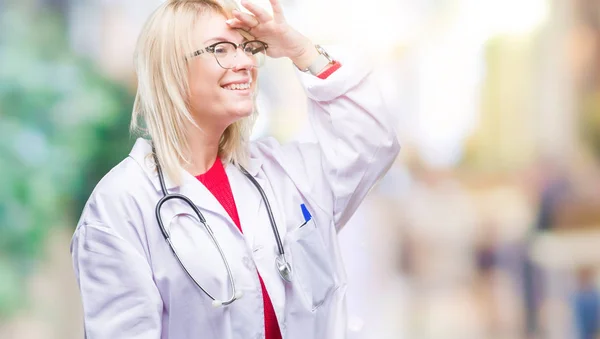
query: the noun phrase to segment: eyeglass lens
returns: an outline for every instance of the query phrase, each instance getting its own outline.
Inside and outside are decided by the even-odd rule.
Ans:
[[[238,53],[236,44],[228,42],[222,42],[214,46],[214,51],[213,53],[220,66],[227,69],[233,68],[240,62],[237,58]],[[266,51],[265,44],[259,41],[250,41],[243,45],[242,48],[244,52],[253,62],[253,67],[259,67],[263,65],[266,57]]]

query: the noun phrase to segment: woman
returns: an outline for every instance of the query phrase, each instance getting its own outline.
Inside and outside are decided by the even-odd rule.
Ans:
[[[346,280],[336,236],[375,182],[385,173],[398,153],[398,144],[378,89],[365,66],[339,55],[341,62],[330,60],[325,52],[286,23],[278,0],[271,0],[273,15],[250,3],[241,1],[251,14],[229,9],[211,0],[167,0],[150,18],[140,36],[136,53],[138,91],[131,125],[146,132],[146,139],[138,139],[129,156],[102,179],[88,200],[74,235],[71,250],[82,297],[86,334],[89,339],[142,338],[269,338],[345,338],[345,301]],[[309,99],[310,120],[318,142],[280,145],[272,139],[248,142],[255,104],[257,70],[265,56],[288,57],[298,68]],[[165,195],[181,194],[161,204]]]

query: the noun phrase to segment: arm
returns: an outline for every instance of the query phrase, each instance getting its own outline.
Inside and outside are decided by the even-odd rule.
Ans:
[[[81,224],[75,232],[71,246],[72,259],[81,294],[84,314],[84,325],[86,337],[90,339],[147,338],[160,338],[161,328],[162,301],[153,280],[151,270],[145,257],[135,250],[133,246],[110,228],[100,224]]]
[[[309,100],[309,118],[317,139],[317,144],[289,144],[279,153],[277,145],[263,144],[263,152],[276,152],[292,178],[303,178],[295,183],[327,214],[332,214],[335,226],[339,230],[347,221],[374,184],[390,167],[398,152],[399,148],[394,128],[377,83],[366,67],[367,63],[353,62],[348,59],[339,58],[342,65],[339,69],[325,70],[318,77],[308,74],[300,74]],[[300,69],[304,69],[313,63],[318,53],[309,39],[287,24],[279,0],[270,0],[273,12],[272,16],[263,9],[247,0],[242,0],[242,5],[253,14],[234,11],[234,19],[226,20],[230,27],[244,30],[269,44],[268,55],[275,58],[287,57]],[[335,53],[330,53],[335,58],[339,56]]]
[[[367,63],[347,58],[342,58],[341,63],[343,67],[339,68],[325,80],[303,73],[299,73],[309,100],[309,121],[316,138],[316,143],[297,143],[286,146],[287,150],[282,152],[286,158],[300,154],[302,167],[289,170],[305,176],[305,180],[310,183],[309,194],[326,211],[333,214],[334,222],[338,231],[346,223],[371,188],[387,171],[399,152],[399,145],[391,117],[383,99],[380,88]]]

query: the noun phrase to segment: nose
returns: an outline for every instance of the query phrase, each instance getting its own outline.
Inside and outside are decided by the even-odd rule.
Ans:
[[[234,69],[235,71],[242,70],[249,70],[256,66],[255,61],[253,57],[247,55],[246,53],[239,49],[236,50],[235,63]]]

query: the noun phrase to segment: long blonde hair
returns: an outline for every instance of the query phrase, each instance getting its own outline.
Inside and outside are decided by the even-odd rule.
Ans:
[[[192,32],[198,19],[205,13],[217,13],[231,19],[231,10],[237,7],[233,1],[227,0],[221,4],[213,0],[169,0],[156,9],[144,26],[138,39],[134,59],[138,82],[138,88],[134,103],[130,128],[132,133],[151,138],[160,164],[171,180],[178,184],[182,181],[180,175],[183,165],[190,162],[190,147],[187,141],[187,134],[189,123],[199,128],[189,109],[189,92],[187,56],[194,50]],[[231,125],[224,131],[219,144],[219,155],[222,160],[237,165],[245,165],[248,159],[247,146],[254,121],[255,113],[250,116],[239,120]]]

